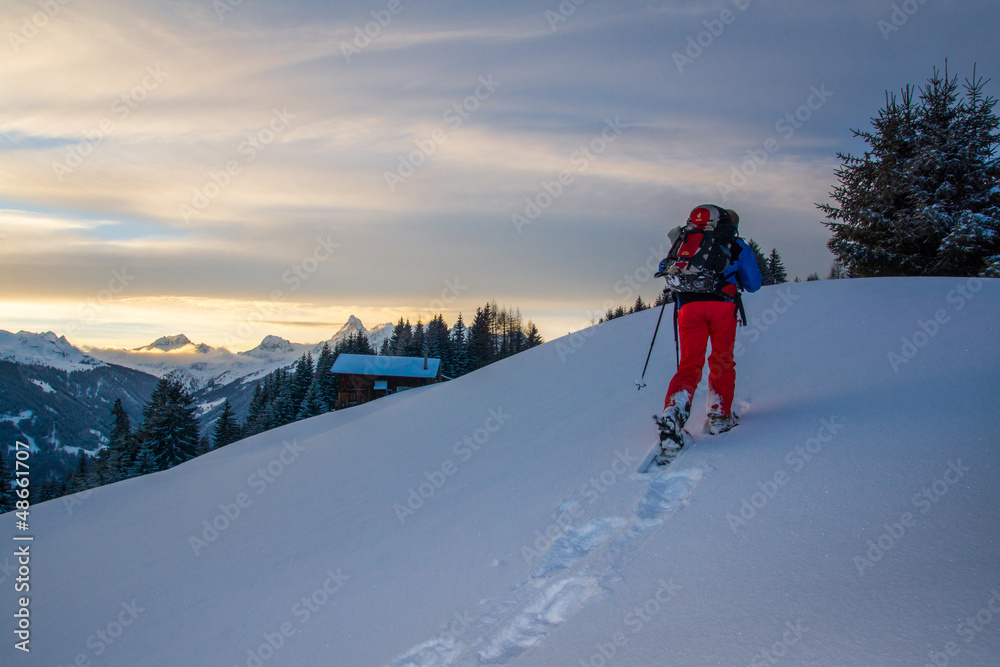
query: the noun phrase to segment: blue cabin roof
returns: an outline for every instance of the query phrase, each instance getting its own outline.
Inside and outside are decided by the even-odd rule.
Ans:
[[[337,358],[331,370],[333,373],[378,376],[422,378],[431,379],[437,378],[440,366],[440,359],[427,358],[425,370],[425,359],[421,357],[416,358],[408,357],[362,355],[341,353]]]

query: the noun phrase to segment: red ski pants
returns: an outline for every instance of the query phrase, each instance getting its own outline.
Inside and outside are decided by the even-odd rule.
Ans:
[[[708,406],[709,414],[730,415],[735,387],[735,370],[734,349],[737,323],[734,303],[715,301],[694,301],[681,306],[678,315],[678,328],[681,356],[677,372],[671,380],[665,400],[665,408],[675,403],[688,403],[693,396],[702,376],[707,346],[710,339],[712,351],[708,359],[710,372]]]

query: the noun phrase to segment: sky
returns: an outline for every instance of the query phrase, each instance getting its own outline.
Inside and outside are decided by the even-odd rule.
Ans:
[[[138,348],[165,334],[186,333],[193,341],[245,351],[271,333],[300,343],[328,339],[353,313],[367,325],[443,314],[449,323],[491,300],[519,310],[549,339],[585,327],[610,306],[654,299],[662,287],[650,272],[666,253],[666,233],[700,203],[721,203],[740,212],[742,235],[779,252],[791,276],[826,275],[833,260],[817,203],[828,202],[841,152],[859,154],[865,146],[850,130],[866,128],[891,91],[925,82],[936,66],[964,78],[1000,74],[995,35],[1000,6],[992,0],[953,3],[931,0],[845,2],[738,0],[651,2],[581,0],[446,2],[387,0],[337,2],[240,0],[9,0],[0,9],[0,329],[56,332],[80,346]],[[996,80],[986,90],[1000,96]]]

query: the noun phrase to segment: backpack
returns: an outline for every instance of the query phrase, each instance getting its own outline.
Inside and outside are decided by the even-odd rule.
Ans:
[[[735,242],[737,235],[737,224],[728,210],[715,205],[708,204],[699,206],[692,211],[686,225],[682,227],[667,256],[660,264],[660,271],[655,275],[665,277],[668,290],[676,292],[720,293],[725,284],[724,273],[739,252]]]

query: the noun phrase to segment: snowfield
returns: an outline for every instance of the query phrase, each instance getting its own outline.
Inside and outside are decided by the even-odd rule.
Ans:
[[[171,470],[31,508],[30,533],[17,532],[13,513],[0,517],[2,535],[30,534],[30,593],[14,593],[13,541],[4,551],[2,611],[8,629],[0,653],[1,664],[94,665],[431,667],[453,665],[584,666],[721,665],[996,665],[1000,659],[1000,282],[972,279],[873,279],[811,282],[769,287],[745,298],[750,325],[738,333],[737,396],[742,425],[723,436],[703,436],[705,387],[699,388],[690,424],[696,443],[662,474],[635,473],[656,439],[651,415],[660,410],[675,359],[669,326],[662,327],[643,391],[635,387],[658,313],[651,310],[577,332],[448,383],[409,392],[258,435]],[[30,657],[14,648],[15,595],[30,595]]]

